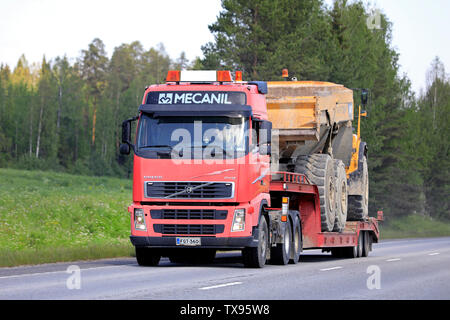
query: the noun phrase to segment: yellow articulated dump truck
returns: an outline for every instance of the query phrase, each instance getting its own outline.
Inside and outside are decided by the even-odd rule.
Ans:
[[[272,152],[272,172],[288,171],[305,175],[311,183],[318,186],[320,197],[322,232],[343,232],[347,221],[361,221],[368,218],[368,206],[369,188],[367,158],[367,144],[360,139],[360,118],[366,114],[361,112],[361,107],[355,112],[353,97],[353,91],[341,85],[327,82],[305,81],[291,81],[268,82],[267,106],[269,119],[272,123],[273,129],[273,148],[279,148]],[[362,105],[367,104],[367,90],[362,90]],[[354,134],[353,123],[356,116],[358,120],[358,128]]]

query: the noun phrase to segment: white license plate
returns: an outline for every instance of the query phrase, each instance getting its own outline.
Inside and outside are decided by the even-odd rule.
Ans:
[[[176,240],[176,245],[179,246],[200,246],[201,244],[201,238],[193,238],[181,237],[177,237]]]

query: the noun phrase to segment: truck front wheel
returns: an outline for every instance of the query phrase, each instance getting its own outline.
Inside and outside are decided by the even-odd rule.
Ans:
[[[137,261],[140,266],[156,266],[158,265],[161,258],[161,255],[154,249],[142,247],[135,247],[136,257]]]
[[[258,247],[252,247],[243,249],[242,254],[243,258],[244,266],[250,268],[262,268],[265,266],[267,258],[267,253],[269,241],[269,236],[267,223],[265,218],[262,216],[259,223],[258,230]]]

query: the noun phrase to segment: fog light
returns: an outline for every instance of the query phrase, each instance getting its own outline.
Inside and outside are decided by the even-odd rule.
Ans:
[[[232,225],[231,232],[245,231],[245,209],[236,209],[234,212],[233,222]]]
[[[144,231],[147,230],[145,221],[145,217],[144,210],[142,209],[135,209],[134,212],[134,217],[135,229]]]

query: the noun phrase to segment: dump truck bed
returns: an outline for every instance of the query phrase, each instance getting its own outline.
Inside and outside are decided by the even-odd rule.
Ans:
[[[353,120],[353,91],[341,85],[328,82],[305,81],[295,82],[286,81],[284,82],[268,82],[268,91],[267,98],[268,118],[272,122],[274,130],[278,130],[280,141],[285,141],[298,142],[310,140],[319,141],[323,127],[329,127],[335,124],[344,123]]]

